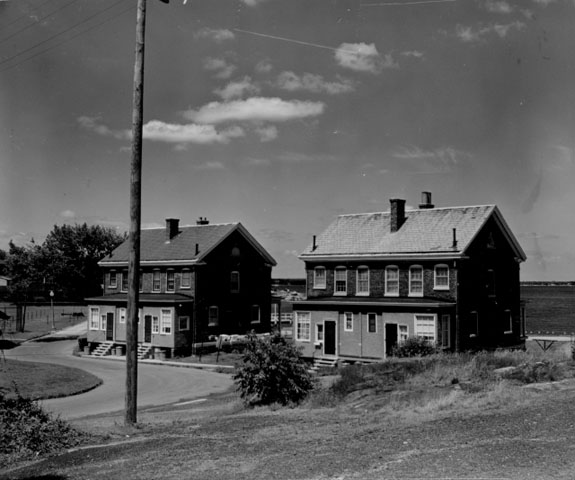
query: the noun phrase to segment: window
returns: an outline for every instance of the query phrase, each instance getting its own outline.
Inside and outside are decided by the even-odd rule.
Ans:
[[[90,308],[90,329],[93,330],[98,330],[99,328],[99,308],[95,307],[91,307],[93,308]]]
[[[368,313],[367,318],[367,329],[368,333],[377,333],[377,317],[375,313]]]
[[[399,343],[401,343],[405,342],[408,338],[409,334],[407,325],[398,325],[398,339]]]
[[[127,292],[128,290],[128,273],[127,271],[123,271],[122,273],[121,271],[121,291],[123,292]]]
[[[505,321],[506,319],[506,325],[504,333],[509,334],[513,333],[513,319],[510,309],[509,311],[508,309],[504,311]]]
[[[208,316],[208,326],[217,326],[219,323],[219,314],[218,307],[216,306],[211,306],[209,307]]]
[[[172,311],[169,309],[162,309],[161,312],[161,334],[165,334],[168,335],[172,333]]]
[[[240,257],[240,252],[241,254],[239,247],[236,246],[232,248],[231,252],[231,256],[236,258],[239,257]]]
[[[106,320],[107,318],[105,314],[102,314],[100,317],[100,330],[101,330],[105,331],[106,329],[107,322]]]
[[[451,346],[450,337],[450,315],[445,314],[441,316],[438,331],[438,337],[437,344],[442,348],[448,348]]]
[[[108,284],[109,288],[117,288],[117,272],[115,271],[110,271],[109,276],[109,282]]]
[[[240,287],[240,275],[238,271],[232,271],[230,277],[230,289],[231,293],[239,293]]]
[[[316,327],[315,343],[323,342],[324,338],[324,325],[322,324],[317,324]]]
[[[474,311],[470,312],[470,326],[469,324],[470,337],[474,337],[478,336],[479,332],[479,315],[477,311]]]
[[[449,269],[447,265],[436,265],[434,271],[434,289],[439,290],[449,290]]]
[[[260,307],[257,305],[253,305],[251,308],[251,323],[260,323]]]
[[[121,324],[125,324],[126,320],[126,308],[119,308],[119,314],[118,312],[119,322]]]
[[[172,269],[167,272],[167,276],[166,291],[169,292],[174,292],[175,290],[175,273]]]
[[[161,288],[161,280],[160,271],[158,270],[154,270],[153,273],[152,286],[152,290],[155,292],[159,292]]]
[[[187,269],[186,269],[182,271],[181,278],[181,288],[191,288],[191,271]]]
[[[335,295],[345,295],[347,292],[347,270],[343,267],[339,267],[335,269]]]
[[[180,316],[178,320],[178,327],[179,331],[185,331],[189,330],[189,326],[190,322],[189,323],[190,317],[188,316]]]
[[[160,325],[159,318],[158,316],[152,316],[152,334],[159,334],[160,329]]]
[[[489,269],[486,273],[486,287],[487,295],[492,296],[496,295],[495,277],[495,273],[493,269]]]
[[[414,296],[423,296],[423,268],[420,266],[412,266],[409,271],[409,295]]]
[[[392,296],[399,296],[399,271],[398,267],[394,266],[390,266],[385,268],[385,295]]]
[[[369,283],[369,271],[368,267],[358,267],[357,272],[357,278],[356,295],[369,295],[370,286]]]
[[[353,330],[353,313],[347,312],[345,313],[344,314],[344,331],[348,332],[352,332]]]
[[[272,303],[271,306],[271,322],[275,324],[276,323],[279,321],[279,304],[275,303]]]
[[[415,315],[415,329],[414,333],[416,337],[422,338],[430,342],[434,343],[436,340],[436,324],[435,315]]]
[[[139,292],[143,292],[143,273],[141,272],[139,272]]]
[[[295,312],[296,334],[296,340],[301,341],[310,341],[311,314],[310,312]]]
[[[314,270],[314,277],[313,288],[318,289],[325,289],[326,287],[326,271],[324,267],[316,267]]]

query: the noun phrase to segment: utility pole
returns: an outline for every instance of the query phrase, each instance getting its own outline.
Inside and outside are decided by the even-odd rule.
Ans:
[[[139,284],[140,256],[141,199],[142,154],[143,112],[144,60],[146,6],[146,0],[138,0],[137,7],[137,16],[133,95],[132,126],[132,145],[130,191],[130,217],[127,306],[126,339],[126,382],[125,405],[125,425],[134,425],[137,421],[137,400],[138,378],[137,370],[138,316]],[[170,0],[159,0],[167,4]]]

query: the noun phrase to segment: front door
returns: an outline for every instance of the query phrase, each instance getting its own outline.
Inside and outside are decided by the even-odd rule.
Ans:
[[[151,343],[152,339],[152,316],[150,315],[145,315],[144,336],[144,343]]]
[[[114,315],[112,312],[108,312],[106,316],[106,340],[109,341],[113,341],[114,339],[113,335],[114,329]]]
[[[324,320],[324,355],[336,355],[336,322],[333,320]]]
[[[393,350],[397,345],[398,335],[398,325],[394,323],[385,323],[385,350],[386,358],[392,354]]]

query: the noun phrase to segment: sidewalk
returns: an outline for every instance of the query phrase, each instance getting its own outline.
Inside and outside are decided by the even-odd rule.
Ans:
[[[231,372],[235,367],[231,365],[206,363],[193,363],[165,360],[147,359],[142,360],[138,360],[138,363],[143,363],[147,364],[160,365],[185,368],[208,369],[212,370],[215,369],[229,370]],[[107,355],[105,356],[96,356],[80,353],[76,355],[85,358],[101,360],[108,360],[125,362],[126,356]]]

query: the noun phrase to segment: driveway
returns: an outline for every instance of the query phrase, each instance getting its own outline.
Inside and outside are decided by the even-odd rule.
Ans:
[[[71,353],[77,342],[72,339],[50,342],[27,342],[13,349],[4,351],[6,358],[17,360],[56,364],[79,368],[93,374],[102,379],[103,384],[90,392],[64,398],[45,400],[41,402],[46,409],[66,419],[74,419],[98,414],[121,411],[125,408],[125,390],[126,368],[125,362],[74,356]],[[138,363],[138,408],[162,405],[201,398],[213,393],[222,392],[230,388],[233,382],[229,375],[191,368],[184,368]]]

